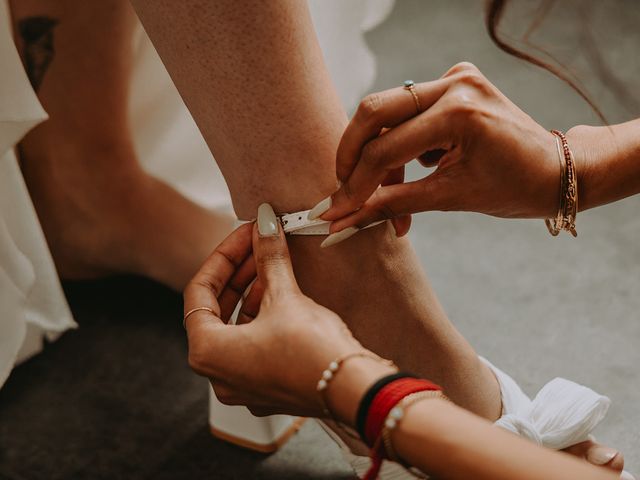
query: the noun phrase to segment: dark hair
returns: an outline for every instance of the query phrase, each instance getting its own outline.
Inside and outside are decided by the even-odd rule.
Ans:
[[[506,42],[499,34],[499,25],[509,0],[489,0],[487,5],[486,14],[486,27],[489,35],[493,42],[503,51],[513,56],[545,69],[566,83],[584,99],[590,106],[603,123],[607,123],[606,118],[585,89],[581,86],[568,74],[566,69],[556,67],[555,65],[548,63]],[[545,0],[541,5],[539,14],[532,22],[524,36],[525,42],[530,34],[538,27],[555,2],[555,0]],[[538,48],[538,50],[553,59],[549,53]],[[562,65],[558,60],[554,59],[558,64]]]

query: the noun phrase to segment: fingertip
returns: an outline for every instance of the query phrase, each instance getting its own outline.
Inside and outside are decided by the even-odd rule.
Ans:
[[[253,239],[253,250],[258,278],[262,280],[266,290],[273,291],[280,289],[291,289],[295,283],[288,247],[284,231],[272,208],[267,204],[262,204],[258,211],[258,219],[254,228]]]
[[[411,215],[401,215],[390,220],[394,228],[396,237],[400,238],[404,236],[409,232],[411,225],[412,219]]]
[[[332,221],[337,220],[357,210],[361,205],[355,205],[349,194],[347,194],[347,190],[349,187],[348,183],[344,183],[333,195],[322,201],[327,201],[328,205],[324,212],[318,216],[321,219],[327,221]]]

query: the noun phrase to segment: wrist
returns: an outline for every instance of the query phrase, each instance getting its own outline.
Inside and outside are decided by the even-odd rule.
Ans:
[[[567,142],[573,154],[575,163],[578,183],[579,212],[607,203],[603,179],[607,177],[607,170],[611,167],[610,162],[614,155],[617,148],[612,133],[612,127],[597,127],[580,125],[572,128],[566,133]]]
[[[357,411],[363,397],[368,390],[376,381],[385,376],[397,372],[396,368],[369,357],[357,357],[344,364],[332,382],[326,394],[326,403],[336,419],[351,427],[355,427]]]

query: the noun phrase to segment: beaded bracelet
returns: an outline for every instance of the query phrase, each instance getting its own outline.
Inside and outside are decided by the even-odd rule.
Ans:
[[[352,358],[361,357],[369,358],[393,367],[397,368],[394,363],[390,360],[385,359],[369,351],[364,350],[350,353],[331,361],[327,368],[322,372],[321,377],[317,384],[316,388],[319,394],[323,409],[324,414],[351,436],[359,440],[357,435],[351,433],[350,429],[337,419],[333,414],[329,408],[325,393],[328,388],[331,381],[336,375],[344,363]]]

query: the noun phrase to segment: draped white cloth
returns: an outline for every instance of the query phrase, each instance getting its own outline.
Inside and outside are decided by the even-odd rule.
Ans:
[[[532,400],[524,393],[512,378],[485,359],[481,358],[494,373],[500,385],[503,405],[502,417],[496,421],[495,425],[517,434],[539,445],[559,450],[587,440],[595,427],[604,419],[611,402],[609,398],[601,395],[586,387],[562,378],[556,378],[547,383]]]
[[[13,41],[7,0],[0,0],[0,386],[4,383],[21,352],[28,354],[37,351],[43,333],[52,339],[64,331],[76,326],[65,300],[51,257],[17,162],[14,147],[27,132],[47,117],[30,85],[21,63]],[[135,37],[135,56],[131,87],[130,114],[137,154],[146,170],[172,185],[186,196],[206,206],[231,213],[229,192],[212,156],[144,31],[139,27]],[[375,60],[365,43],[363,33],[384,19],[393,5],[393,0],[311,0],[310,8],[326,61],[340,95],[347,109],[351,110],[375,78]]]

